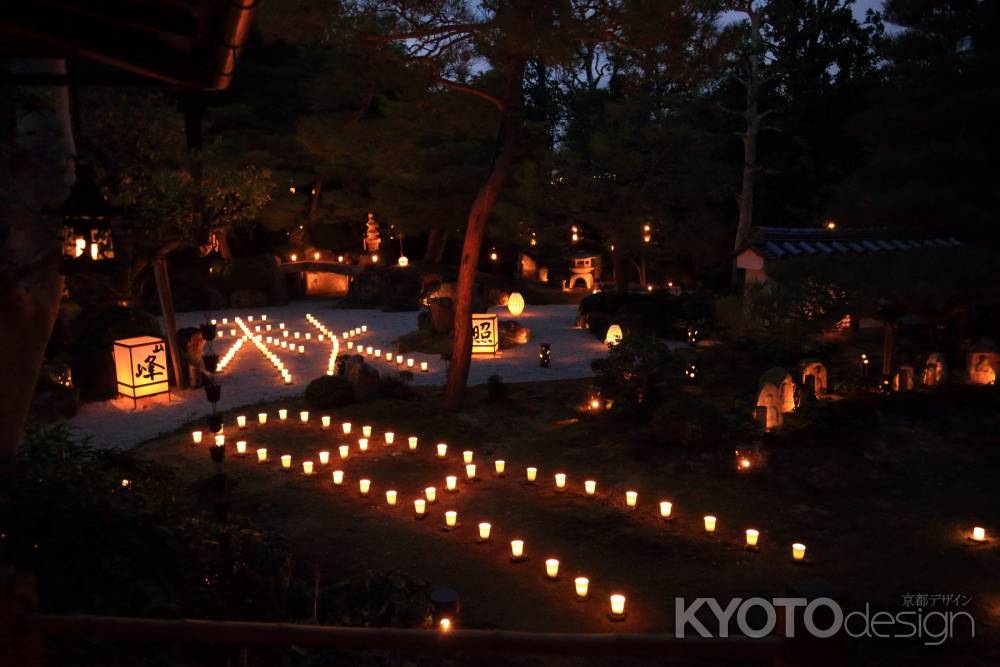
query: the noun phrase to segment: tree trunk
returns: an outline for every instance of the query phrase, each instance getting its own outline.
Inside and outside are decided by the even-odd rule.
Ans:
[[[498,128],[496,145],[492,163],[486,179],[478,191],[469,213],[460,264],[455,306],[454,339],[444,398],[444,407],[449,410],[459,410],[462,406],[471,363],[471,347],[472,337],[471,326],[472,302],[478,261],[486,225],[512,162],[517,126],[517,114],[521,103],[525,60],[514,58],[510,63],[506,90]]]
[[[68,90],[64,87],[32,89],[32,97],[41,96],[42,105],[31,114],[19,107],[20,91],[5,97],[16,101],[1,108],[0,147],[0,190],[12,196],[0,197],[0,217],[8,228],[0,256],[0,305],[4,323],[0,330],[0,370],[6,382],[0,407],[0,474],[7,477],[12,471],[49,337],[58,314],[64,279],[60,273],[62,220],[42,212],[57,208],[66,198],[74,177],[72,156],[76,153],[71,126]],[[60,60],[42,61],[23,60],[12,64],[18,71],[65,75],[65,62]]]
[[[758,107],[760,80],[761,49],[760,26],[763,9],[754,10],[750,3],[742,11],[749,17],[749,61],[747,65],[747,79],[743,82],[746,91],[745,128],[743,135],[744,160],[741,189],[738,199],[739,217],[734,243],[734,253],[743,250],[749,236],[753,220],[753,213],[756,179],[758,174],[757,155],[757,143],[762,117]],[[732,281],[735,286],[738,281],[738,271],[734,255],[732,271]]]
[[[176,321],[167,265],[167,260],[165,256],[159,256],[153,262],[153,271],[163,317],[164,331],[168,343],[170,360],[177,388],[184,388],[188,387],[188,379],[184,364],[181,358],[181,352],[178,342]]]
[[[895,348],[896,328],[896,323],[889,321],[885,321],[883,325],[884,335],[882,357],[882,372],[883,376],[888,376],[892,373]]]
[[[441,229],[431,229],[428,233],[428,238],[424,256],[424,261],[429,262],[440,263],[442,259],[447,241],[447,234]]]

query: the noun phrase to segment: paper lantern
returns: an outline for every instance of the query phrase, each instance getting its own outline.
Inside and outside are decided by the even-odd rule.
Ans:
[[[526,481],[529,483],[534,483],[537,477],[537,467],[526,467]]]
[[[314,471],[314,465],[312,461],[303,461],[302,464],[303,470],[303,474],[307,475],[312,475]]]
[[[371,481],[368,479],[360,479],[359,482],[359,491],[362,496],[367,496],[370,490],[371,486]]]
[[[385,432],[384,437],[385,445],[390,446],[394,444],[394,432]]]
[[[362,425],[362,434],[364,438],[370,438],[371,436],[372,430],[372,426],[368,425],[364,425],[363,427]]]
[[[452,475],[446,477],[446,488],[449,492],[453,492],[457,491],[457,477]]]
[[[346,459],[349,457],[349,453],[350,449],[348,445],[340,445],[338,448],[338,452],[341,459]]]
[[[409,436],[408,441],[408,446],[410,451],[416,450],[418,445],[418,436]]]
[[[386,490],[386,501],[389,506],[395,506],[397,501],[397,492],[394,490]]]
[[[505,470],[505,460],[495,460],[495,474],[499,477],[503,477]]]
[[[554,475],[556,489],[560,491],[566,488],[566,473],[558,473]]]
[[[614,346],[620,343],[623,337],[623,333],[621,327],[617,324],[612,324],[608,329],[606,334],[605,341],[606,344]]]
[[[198,430],[192,431],[192,440],[195,445],[202,443],[202,431]]]
[[[288,470],[291,468],[291,459],[292,459],[291,455],[282,455],[280,458],[281,464],[283,469]]]
[[[330,416],[325,415],[321,417],[321,426],[323,430],[327,430],[330,426],[331,420]]]
[[[237,441],[236,446],[236,451],[237,455],[242,456],[246,454],[247,442],[245,441]]]
[[[118,393],[134,400],[140,398],[161,394],[169,391],[165,342],[161,338],[150,336],[139,336],[115,341],[113,347]]]
[[[414,500],[414,513],[417,518],[421,518],[425,515],[426,511],[426,500],[419,498]]]
[[[268,416],[267,413],[261,412],[263,413],[258,413],[258,421],[260,425],[265,425],[267,421]]]
[[[467,479],[472,480],[476,480],[476,464],[469,464],[465,466],[466,469]]]
[[[242,429],[246,428],[246,416],[244,415],[241,415],[237,416],[237,424],[240,429]]]
[[[282,408],[284,409],[279,409],[278,413],[279,415],[279,419],[284,422],[287,418],[288,413],[287,409]]]
[[[499,348],[499,340],[498,317],[496,314],[472,314],[472,354],[485,354],[496,355]]]
[[[512,292],[508,298],[507,307],[511,315],[518,316],[524,311],[525,303],[523,296],[518,292]]]
[[[437,458],[445,458],[447,453],[447,444],[443,443],[438,443],[436,446]]]
[[[975,526],[972,531],[971,538],[973,541],[982,542],[986,541],[986,532],[984,527]]]
[[[352,425],[351,422],[344,422],[342,425],[342,431],[344,435],[348,435],[350,434],[352,429]]]

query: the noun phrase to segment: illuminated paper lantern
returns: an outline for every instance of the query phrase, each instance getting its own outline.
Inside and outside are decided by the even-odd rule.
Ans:
[[[348,435],[350,434],[352,429],[352,425],[351,422],[344,422],[342,425],[342,431],[344,435]]]
[[[246,416],[244,415],[241,415],[237,416],[237,424],[240,429],[242,429],[246,428]]]
[[[390,446],[394,444],[394,432],[384,432],[384,440],[386,446]]]
[[[312,461],[303,461],[302,464],[303,469],[303,473],[308,476],[313,474],[314,470],[314,465]]]
[[[282,455],[280,458],[281,464],[283,469],[288,470],[291,468],[292,459],[291,455]]]
[[[118,393],[134,400],[159,394],[169,392],[166,345],[162,338],[150,336],[141,336],[114,341],[113,347]]]
[[[340,445],[338,448],[338,452],[341,459],[346,459],[349,457],[349,453],[350,449],[348,445]]]
[[[372,430],[372,426],[368,425],[364,425],[363,427],[362,425],[362,434],[364,438],[370,438],[371,436]]]
[[[394,490],[387,490],[385,496],[386,494],[386,501],[389,506],[395,506],[397,501],[397,492]]]
[[[526,481],[529,483],[535,483],[537,476],[537,471],[538,471],[536,467],[526,467]]]
[[[267,421],[268,416],[267,413],[261,412],[262,413],[258,413],[258,421],[260,425],[265,425]]]
[[[566,486],[566,473],[558,473],[554,475],[556,489],[560,491],[564,490]]]
[[[472,314],[472,354],[485,354],[496,355],[499,347],[499,340],[498,317],[496,314]]]
[[[202,431],[198,430],[192,431],[192,440],[195,445],[202,443]]]
[[[505,460],[495,460],[495,474],[499,477],[503,477],[505,470]]]
[[[447,454],[447,444],[443,443],[438,443],[436,446],[437,458],[445,458]]]
[[[368,450],[368,438],[360,438],[358,441],[359,450],[363,452]]]
[[[621,327],[617,324],[612,324],[608,329],[606,334],[605,341],[606,344],[614,346],[619,344],[624,336]]]
[[[971,538],[974,541],[978,542],[982,542],[986,541],[986,533],[985,528],[979,526],[975,526],[972,531]]]
[[[414,513],[417,518],[421,518],[425,516],[426,510],[426,500],[419,498],[414,500]]]
[[[514,292],[510,294],[507,303],[507,307],[510,314],[516,317],[520,315],[524,311],[525,303],[523,296],[518,292]]]
[[[236,451],[237,455],[242,456],[246,454],[247,442],[240,440],[242,441],[237,441],[236,446]]]
[[[457,477],[452,475],[446,477],[446,491],[453,492],[457,491]]]
[[[359,482],[359,491],[362,496],[367,496],[370,490],[371,486],[371,480],[367,479],[360,479]]]
[[[465,466],[466,470],[467,478],[470,480],[476,480],[476,464],[469,464]]]

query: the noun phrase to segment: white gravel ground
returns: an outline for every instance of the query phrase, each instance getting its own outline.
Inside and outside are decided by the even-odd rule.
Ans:
[[[326,300],[294,301],[285,307],[264,308],[253,311],[186,312],[178,314],[178,327],[195,326],[212,318],[254,317],[252,325],[261,324],[260,315],[265,313],[272,328],[270,334],[276,335],[278,322],[284,322],[289,331],[312,332],[312,341],[300,341],[307,347],[304,355],[276,349],[293,377],[294,384],[284,386],[278,373],[252,345],[246,343],[219,377],[223,394],[217,408],[223,411],[259,402],[301,395],[309,381],[325,373],[330,353],[330,344],[316,342],[317,330],[308,324],[304,315],[309,312],[332,331],[339,332],[366,324],[369,330],[355,341],[390,351],[391,341],[416,328],[416,312],[387,313],[371,310],[342,310],[329,308]],[[497,373],[506,383],[587,377],[591,375],[590,360],[606,354],[606,348],[589,333],[574,327],[576,307],[569,305],[529,306],[516,319],[532,330],[532,338],[528,344],[499,353],[495,358],[474,358],[470,375],[470,385],[481,384]],[[130,399],[85,404],[70,424],[81,438],[90,436],[93,446],[127,448],[175,429],[182,423],[208,414],[212,410],[203,390],[199,388],[140,400],[136,409]],[[446,363],[431,355],[411,354],[418,366],[421,361],[429,362],[430,372],[414,372],[416,385],[443,385],[446,378]],[[551,368],[540,368],[538,361],[539,345],[544,341],[552,346]],[[227,327],[221,326],[225,334],[213,344],[221,357],[233,342]],[[395,367],[383,361],[371,360],[381,372],[395,372]],[[502,320],[511,317],[504,308],[494,308]],[[348,352],[342,344],[341,353]]]

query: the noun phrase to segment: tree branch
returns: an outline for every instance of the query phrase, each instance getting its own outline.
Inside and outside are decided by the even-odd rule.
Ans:
[[[502,112],[506,109],[504,101],[478,88],[450,80],[443,77],[435,77],[434,82],[448,88],[476,96],[488,101],[498,108]]]

